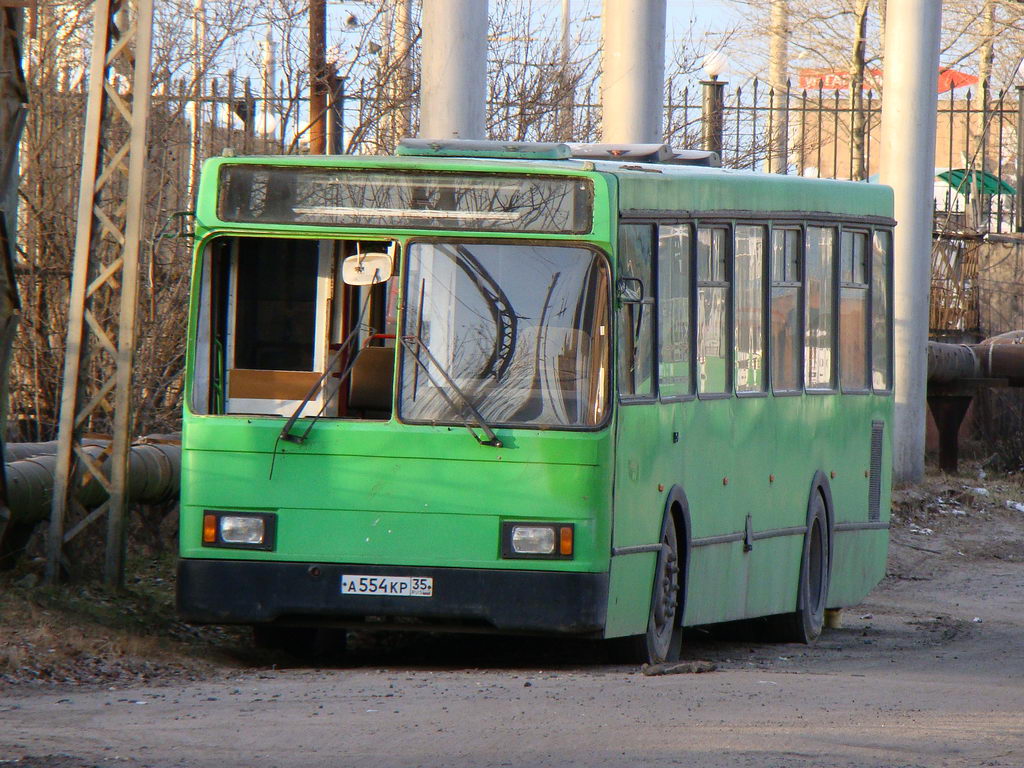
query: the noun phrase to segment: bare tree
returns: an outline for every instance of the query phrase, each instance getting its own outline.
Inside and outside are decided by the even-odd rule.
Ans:
[[[849,98],[851,118],[850,142],[851,146],[851,179],[861,180],[867,177],[865,158],[865,127],[866,119],[863,103],[863,93],[865,81],[866,54],[870,0],[856,0],[853,10],[853,47],[851,52]]]
[[[40,4],[29,30],[25,59],[30,108],[22,146],[17,277],[23,300],[23,321],[16,345],[11,377],[11,440],[43,440],[55,437],[61,381],[71,263],[74,246],[75,219],[93,3],[84,0]],[[183,334],[190,256],[184,244],[162,250],[146,265],[147,283],[138,344],[136,380],[141,396],[136,414],[140,431],[175,429],[178,422],[183,365]],[[181,31],[180,20],[193,12],[187,0],[169,0],[157,4],[154,89],[157,94],[152,112],[146,230],[149,242],[169,210],[189,208],[184,185],[188,146],[184,113],[185,99],[174,99],[174,79],[189,66],[188,39]],[[208,0],[211,65],[229,49],[232,38],[251,22],[250,14],[227,0]],[[110,194],[124,194],[114,181]],[[100,307],[97,311],[114,312],[115,307]],[[92,427],[106,429],[102,418]]]

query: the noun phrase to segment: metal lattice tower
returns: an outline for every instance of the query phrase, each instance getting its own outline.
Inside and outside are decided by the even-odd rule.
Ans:
[[[59,444],[49,534],[47,581],[54,582],[68,565],[64,546],[95,521],[107,517],[104,579],[109,585],[122,583],[124,561],[127,460],[132,426],[131,393],[135,335],[139,254],[144,204],[146,138],[149,109],[153,0],[95,0],[93,37],[76,236],[59,429]],[[112,419],[110,458],[98,461],[82,449],[83,434]],[[109,493],[108,501],[89,513],[74,499],[76,489],[86,483],[100,483]]]
[[[19,310],[19,303],[14,275],[13,243],[16,225],[19,144],[26,118],[27,87],[21,63],[24,20],[21,8],[0,7],[0,424],[6,423],[7,413],[7,380]],[[5,472],[0,473],[0,562],[17,546],[14,541],[26,533],[12,524],[10,511],[4,505],[8,504]]]

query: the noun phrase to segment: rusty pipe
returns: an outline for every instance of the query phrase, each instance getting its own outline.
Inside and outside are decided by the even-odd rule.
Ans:
[[[929,341],[927,352],[927,359],[928,381],[932,383],[949,383],[961,379],[981,378],[979,359],[971,345],[944,343]]]
[[[975,350],[982,362],[983,369],[987,371],[988,377],[1008,379],[1010,386],[1024,386],[1024,331],[1019,330],[998,335],[985,340],[975,346]]]
[[[987,339],[977,344],[953,344],[930,341],[928,345],[928,381],[937,384],[951,383],[958,380],[986,378],[1007,379],[1011,386],[1024,386],[1024,331],[1014,331]]]

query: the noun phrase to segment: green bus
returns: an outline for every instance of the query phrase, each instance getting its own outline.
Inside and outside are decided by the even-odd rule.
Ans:
[[[714,168],[709,156],[651,145],[611,146],[406,140],[393,157],[217,157],[205,163],[198,194],[184,409],[178,607],[191,623],[253,624],[257,641],[293,649],[312,648],[347,628],[529,633],[612,639],[632,658],[656,663],[678,657],[683,627],[755,618],[776,638],[811,643],[821,631],[825,610],[858,604],[884,573],[888,542],[892,403],[892,192],[881,185],[760,174]]]

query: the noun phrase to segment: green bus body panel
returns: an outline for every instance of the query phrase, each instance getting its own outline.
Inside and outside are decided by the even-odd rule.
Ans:
[[[748,514],[755,537],[751,551],[744,553],[742,540],[692,548],[684,623],[694,625],[794,610],[803,540],[800,534],[756,540],[758,532],[805,526],[813,473],[818,469],[829,479],[835,524],[868,522],[871,420],[891,421],[891,402],[888,396],[812,394],[790,397],[740,397],[667,403],[658,406],[628,405],[619,408],[613,541],[617,548],[657,542],[668,489],[677,484],[687,493],[692,540],[744,532]],[[884,574],[886,531],[860,530],[836,532],[829,606],[858,603]],[[615,599],[619,587],[625,590],[653,579],[654,554],[613,558],[609,626],[636,626],[637,620],[646,619],[646,606]],[[888,471],[882,479],[881,523],[888,522]],[[887,447],[882,467],[890,461]]]
[[[502,449],[479,446],[463,428],[413,427],[397,424],[320,422],[302,447],[279,442],[276,457],[272,453],[281,422],[276,418],[198,417],[191,420],[183,437],[183,469],[181,554],[188,557],[590,571],[607,570],[607,518],[608,474],[605,456],[610,439],[607,432],[576,435],[548,432],[517,435]],[[501,560],[499,530],[502,519],[566,521],[575,524],[576,557],[569,561]],[[272,511],[278,515],[275,550],[271,553],[201,546],[202,512],[206,510]]]
[[[656,552],[612,555],[614,549],[657,544],[669,491],[676,485],[686,494],[691,526],[685,625],[794,611],[803,540],[800,531],[758,540],[758,533],[805,527],[812,477],[820,471],[830,484],[834,524],[868,522],[871,422],[884,422],[880,509],[882,525],[889,521],[892,395],[803,394],[614,404],[610,426],[597,432],[497,430],[506,446],[498,449],[478,445],[464,428],[324,419],[301,446],[277,440],[284,418],[195,415],[186,406],[183,433],[181,556],[187,558],[330,562],[610,573],[606,637],[636,634],[646,630]],[[305,157],[215,158],[205,163],[197,208],[197,238],[187,360],[186,403],[191,403],[200,261],[206,243],[214,236],[393,239],[403,244],[413,237],[507,240],[519,234],[219,222],[216,211],[219,167],[228,162],[286,166],[572,175],[594,180],[594,226],[586,236],[530,235],[531,240],[586,242],[605,250],[615,264],[614,232],[620,212],[684,218],[730,211],[733,218],[805,211],[885,220],[893,214],[889,187],[689,167],[649,166],[642,172],[617,163],[411,157]],[[884,575],[888,530],[837,530],[833,536],[829,607],[857,604]],[[572,560],[502,560],[498,532],[504,519],[573,522],[576,554]],[[202,514],[205,509],[276,512],[276,550],[269,552],[201,547]],[[743,534],[749,517],[755,539],[747,552],[742,540],[700,545],[703,538]]]
[[[617,444],[615,467],[613,546],[618,548],[653,544],[660,541],[661,521],[665,503],[665,493],[658,490],[658,483],[665,483],[672,463],[666,451],[671,442],[671,428],[666,429],[670,410],[665,408],[620,405],[616,414]],[[653,552],[613,557],[610,578],[606,636],[611,637],[635,634],[644,631],[649,618],[651,587],[658,554]],[[675,480],[664,485],[666,492]],[[667,442],[661,438],[667,434]]]

